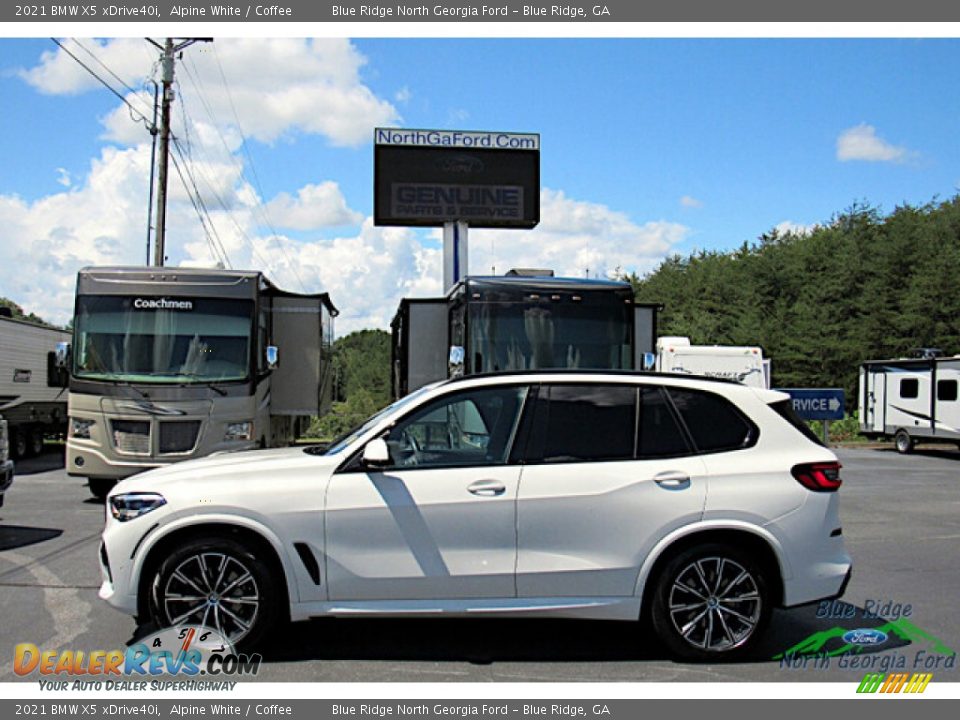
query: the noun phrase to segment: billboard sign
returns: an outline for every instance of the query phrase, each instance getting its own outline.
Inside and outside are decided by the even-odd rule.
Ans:
[[[529,133],[423,130],[377,128],[374,133],[374,221],[376,225],[441,226],[449,222],[463,221],[474,227],[502,227],[533,228],[539,223],[539,135]]]

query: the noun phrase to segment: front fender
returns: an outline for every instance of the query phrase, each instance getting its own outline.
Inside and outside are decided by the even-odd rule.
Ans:
[[[140,588],[141,575],[146,559],[158,544],[175,533],[195,527],[214,524],[239,527],[254,532],[269,543],[280,560],[289,598],[293,601],[301,598],[292,563],[285,547],[279,536],[268,526],[258,518],[237,514],[235,510],[221,510],[212,508],[208,511],[177,516],[146,536],[135,554],[131,571],[131,588]]]

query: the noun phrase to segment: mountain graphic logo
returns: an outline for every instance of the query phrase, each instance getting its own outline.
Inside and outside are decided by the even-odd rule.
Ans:
[[[775,656],[775,660],[799,656],[835,657],[850,653],[861,653],[867,645],[845,641],[843,637],[851,632],[851,628],[833,627],[831,629],[815,632],[792,647]],[[908,643],[920,643],[932,646],[932,652],[943,655],[954,655],[955,652],[938,638],[903,618],[869,629],[875,633],[882,634],[889,638],[898,638]],[[874,643],[871,647],[877,647]]]

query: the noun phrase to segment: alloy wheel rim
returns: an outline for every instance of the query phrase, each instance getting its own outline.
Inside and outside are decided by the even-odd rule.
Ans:
[[[162,594],[163,611],[167,621],[171,626],[194,624],[214,629],[232,643],[236,643],[249,633],[256,621],[260,611],[261,598],[256,580],[247,566],[233,555],[215,552],[206,552],[189,556],[178,565],[167,579]]]
[[[691,646],[707,652],[724,652],[743,645],[754,633],[760,618],[762,603],[756,578],[740,564],[725,557],[706,557],[691,562],[675,575],[668,597],[668,611],[675,630]]]

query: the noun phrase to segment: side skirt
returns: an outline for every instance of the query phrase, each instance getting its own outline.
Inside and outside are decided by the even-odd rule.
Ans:
[[[575,598],[569,597],[483,599],[343,601],[332,601],[291,604],[291,614],[293,621],[323,616],[354,617],[415,617],[434,616],[457,617],[495,616],[504,617],[539,617],[626,620],[635,620],[639,618],[640,601],[638,597],[616,597]]]

